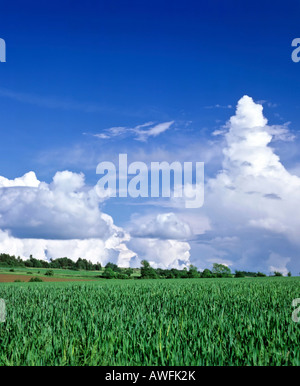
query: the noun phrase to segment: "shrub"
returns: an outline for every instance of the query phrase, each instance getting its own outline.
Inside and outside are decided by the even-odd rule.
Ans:
[[[108,279],[112,279],[116,277],[116,272],[114,272],[110,267],[106,267],[108,268],[105,268],[105,270],[102,276],[104,278]]]
[[[28,281],[31,282],[43,282],[43,280],[41,278],[37,277],[33,277]]]
[[[127,274],[121,273],[116,273],[116,278],[119,279],[129,279],[129,276]]]
[[[53,276],[54,274],[53,270],[49,270],[45,272],[45,276]]]

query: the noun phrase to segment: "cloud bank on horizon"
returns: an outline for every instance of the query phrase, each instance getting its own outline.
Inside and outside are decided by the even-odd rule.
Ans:
[[[136,213],[126,228],[116,226],[112,217],[102,211],[102,204],[93,187],[86,185],[83,173],[74,173],[69,171],[57,172],[50,184],[38,180],[33,171],[13,180],[0,177],[0,251],[27,258],[31,254],[40,259],[47,259],[67,256],[75,260],[79,257],[104,264],[109,261],[117,263],[121,266],[138,266],[141,260],[148,259],[154,267],[171,268],[182,268],[192,263],[202,269],[215,262],[220,262],[240,270],[246,266],[255,270],[273,271],[277,270],[286,274],[291,268],[299,270],[300,230],[299,201],[300,193],[300,178],[286,170],[271,145],[274,140],[292,141],[293,137],[289,131],[288,125],[269,125],[263,114],[263,106],[245,94],[238,102],[236,111],[222,130],[214,131],[213,136],[224,135],[223,159],[222,168],[216,176],[207,179],[205,187],[205,202],[201,209],[185,209],[175,200],[170,200],[168,207],[160,206],[146,214]],[[105,133],[99,134],[99,138],[106,139],[129,132],[139,141],[145,141],[168,130],[174,122],[170,121],[155,125],[151,122],[128,130],[122,127],[108,129]]]

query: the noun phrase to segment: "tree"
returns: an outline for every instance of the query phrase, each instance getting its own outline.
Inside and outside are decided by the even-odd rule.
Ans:
[[[50,267],[51,268],[69,269],[73,269],[77,268],[76,265],[76,263],[72,260],[66,257],[62,257],[64,258],[58,258],[54,260],[51,260]]]
[[[100,262],[98,262],[94,265],[94,269],[98,271],[100,271],[102,267]]]
[[[202,273],[201,272],[201,277],[204,278],[212,278],[213,276],[212,272],[208,269],[204,269]]]
[[[274,276],[279,277],[283,276],[284,275],[280,272],[276,271],[274,271]]]
[[[182,273],[183,272],[177,269],[173,268],[169,271],[169,272],[167,277],[170,278],[181,278]]]
[[[216,275],[218,277],[231,277],[231,271],[229,267],[225,265],[216,263],[214,263],[213,266],[212,273]]]
[[[108,262],[105,267],[106,268],[111,268],[112,270],[112,271],[121,273],[122,270],[115,264],[110,262]]]
[[[171,271],[173,270],[166,270],[165,276],[167,279],[171,279],[176,278],[175,274]]]
[[[257,277],[266,277],[266,274],[265,274],[261,272],[257,272]]]
[[[197,267],[193,265],[190,265],[189,268],[189,270],[187,274],[189,278],[199,278],[200,276],[197,270]]]
[[[235,276],[236,278],[245,277],[245,273],[242,271],[240,271],[236,270],[235,272]]]
[[[131,268],[127,268],[123,270],[123,274],[127,275],[129,279],[131,276],[134,272],[135,271]]]
[[[291,272],[288,272],[287,276],[290,277],[292,276]]]
[[[146,260],[142,260],[144,261],[141,261],[142,266],[141,269],[141,277],[145,279],[154,279],[158,278],[158,276],[155,270],[151,267],[149,262]]]
[[[186,267],[184,267],[182,271],[181,269],[181,274],[180,278],[188,278],[188,271]]]
[[[18,255],[18,258],[17,259],[14,255],[12,256],[8,254],[2,253],[0,255],[0,266],[22,266],[26,265],[24,263]]]
[[[79,257],[75,265],[76,265],[76,269],[77,268],[80,270],[85,270],[86,267],[83,259]]]

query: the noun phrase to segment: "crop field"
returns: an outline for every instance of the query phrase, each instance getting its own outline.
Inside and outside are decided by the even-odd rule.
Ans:
[[[131,365],[183,366],[222,365],[236,366],[247,365],[300,365],[300,324],[292,321],[292,299],[300,297],[300,278],[272,278],[156,280],[104,280],[100,282],[26,283],[0,283],[0,297],[6,301],[6,322],[0,323],[0,365],[52,366]]]

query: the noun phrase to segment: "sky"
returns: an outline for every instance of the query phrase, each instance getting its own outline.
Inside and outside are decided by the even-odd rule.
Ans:
[[[292,39],[300,38],[299,23],[300,1],[184,1],[171,0],[132,1],[39,1],[0,1],[0,37],[6,42],[6,61],[0,64],[0,252],[46,259],[67,256],[75,260],[80,257],[105,265],[109,261],[124,266],[138,267],[144,258],[154,267],[183,269],[193,263],[200,270],[212,267],[213,263],[226,264],[233,270],[291,273],[298,276],[300,269],[300,158],[299,150],[300,108],[300,63],[292,61]],[[149,168],[152,162],[204,163],[204,202],[200,208],[185,208],[184,200],[174,197],[100,197],[97,165],[102,162],[114,163],[119,177],[118,163],[119,154],[127,154],[128,163],[143,162]],[[196,188],[194,177],[191,188]]]

